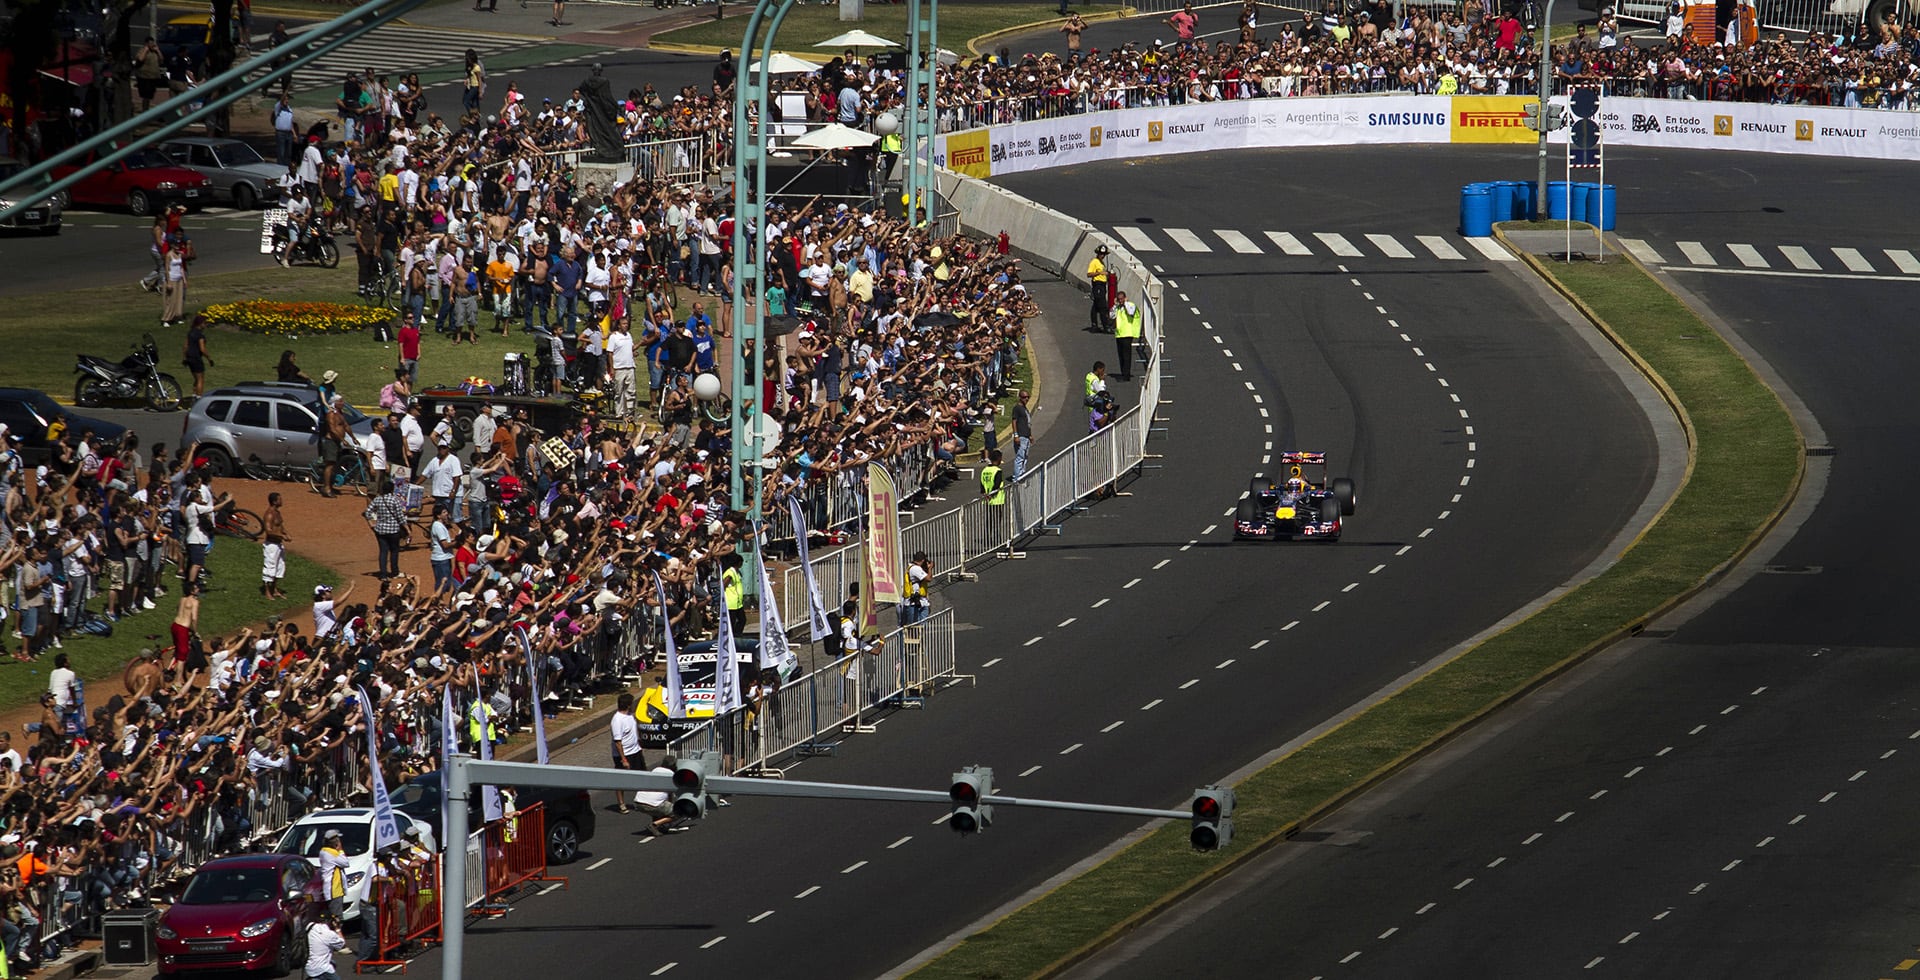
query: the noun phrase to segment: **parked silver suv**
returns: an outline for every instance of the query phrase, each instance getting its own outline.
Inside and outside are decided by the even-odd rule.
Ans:
[[[205,458],[215,475],[230,476],[240,472],[239,465],[257,457],[266,468],[308,468],[319,459],[319,432],[324,411],[319,386],[290,382],[246,382],[213,390],[195,401],[184,425],[180,445],[189,446],[199,443],[198,456]],[[345,411],[351,432],[358,437],[371,433],[373,420],[348,404]]]

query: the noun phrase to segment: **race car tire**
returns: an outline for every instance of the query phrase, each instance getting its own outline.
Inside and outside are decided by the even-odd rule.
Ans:
[[[1234,516],[1236,532],[1235,537],[1239,539],[1238,526],[1243,523],[1252,523],[1259,520],[1259,508],[1256,503],[1250,500],[1243,500],[1237,505]]]
[[[1324,497],[1319,502],[1319,518],[1322,523],[1330,523],[1337,522],[1345,509],[1338,499],[1331,497]]]
[[[1329,490],[1334,499],[1338,501],[1340,515],[1345,516],[1352,516],[1355,512],[1357,501],[1355,482],[1350,478],[1343,477],[1333,479],[1330,484]]]
[[[1257,476],[1250,479],[1248,487],[1249,493],[1258,494],[1270,491],[1274,485],[1270,479],[1263,476]]]

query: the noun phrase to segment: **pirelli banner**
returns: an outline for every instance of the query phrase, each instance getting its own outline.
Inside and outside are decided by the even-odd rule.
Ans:
[[[1884,110],[1615,97],[1602,97],[1600,111],[1604,139],[1612,146],[1670,147],[1903,160],[1920,159],[1920,114]],[[1555,143],[1564,143],[1564,130],[1551,135]]]

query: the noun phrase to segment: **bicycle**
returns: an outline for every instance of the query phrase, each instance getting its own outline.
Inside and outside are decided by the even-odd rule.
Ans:
[[[401,312],[404,306],[404,292],[401,286],[401,280],[398,270],[389,269],[383,271],[363,289],[362,295],[369,305],[394,311]]]
[[[311,466],[282,463],[269,463],[263,460],[257,455],[250,455],[247,461],[239,466],[241,473],[250,479],[258,481],[306,481],[311,479]]]
[[[229,501],[226,505],[217,508],[215,514],[215,532],[249,540],[258,540],[264,532],[264,523],[261,517],[253,512],[236,506],[233,502]]]
[[[372,478],[365,459],[361,453],[343,450],[334,473],[331,491],[336,494],[344,488],[350,488],[361,497],[372,496]],[[326,462],[317,459],[310,467],[308,475],[311,492],[324,493]]]

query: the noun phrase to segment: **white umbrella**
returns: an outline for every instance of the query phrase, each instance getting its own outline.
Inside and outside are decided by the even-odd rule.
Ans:
[[[753,65],[752,71],[757,73],[762,72],[775,75],[809,73],[817,70],[822,66],[787,54],[783,52],[776,52]]]
[[[898,47],[898,43],[860,29],[856,29],[818,43],[814,47],[843,47],[852,48],[875,47]]]
[[[879,141],[879,136],[836,123],[813,130],[788,143],[788,147],[825,150],[857,148],[871,146]]]

